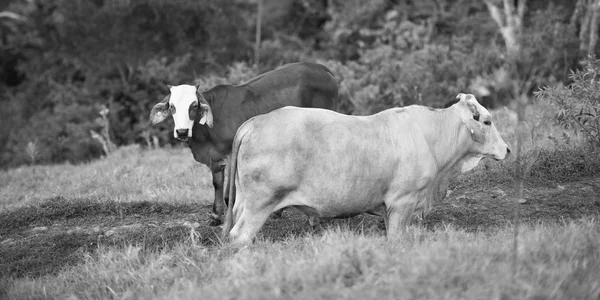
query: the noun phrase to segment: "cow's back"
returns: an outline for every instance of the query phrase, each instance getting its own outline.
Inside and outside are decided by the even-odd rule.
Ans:
[[[251,91],[247,101],[251,101],[255,99],[261,102],[278,103],[280,105],[268,111],[287,106],[310,107],[337,110],[338,92],[338,86],[333,73],[326,67],[319,64],[307,62],[300,62],[285,65],[275,70],[266,73],[239,86],[241,88],[246,88]]]

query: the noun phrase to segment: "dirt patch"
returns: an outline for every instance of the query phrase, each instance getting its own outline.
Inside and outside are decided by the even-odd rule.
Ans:
[[[441,203],[435,205],[431,213],[426,217],[425,222],[428,228],[432,228],[442,223],[448,223],[466,230],[488,230],[503,226],[513,221],[515,204],[515,192],[513,186],[501,185],[490,188],[486,187],[458,187]],[[532,224],[541,222],[545,223],[562,222],[566,219],[576,219],[586,216],[600,216],[600,178],[587,178],[579,181],[548,186],[529,187],[524,189],[524,203],[517,206],[521,222]]]
[[[170,246],[173,241],[184,241],[192,236],[196,242],[211,246],[217,242],[218,228],[202,226],[197,222],[198,217],[210,212],[210,207],[190,204],[178,205],[150,202],[120,203],[95,199],[70,199],[55,197],[36,205],[29,206],[0,214],[0,276],[30,276],[34,277],[59,271],[63,267],[75,264],[81,261],[85,252],[92,253],[100,246],[136,244],[142,246],[145,251],[158,250]]]
[[[156,251],[181,242],[197,243],[209,247],[219,247],[220,228],[206,226],[211,209],[210,205],[176,204],[149,202],[120,203],[96,199],[70,199],[56,197],[35,205],[0,213],[0,277],[38,276],[55,273],[65,267],[80,263],[84,253],[93,253],[100,246],[122,246],[133,244],[141,246],[144,251]],[[422,221],[425,227],[431,229],[448,224],[470,231],[481,230],[485,231],[494,230],[512,222],[514,207],[512,186],[501,185],[490,187],[456,186],[445,200],[435,205],[433,211]],[[588,178],[578,181],[554,186],[532,187],[525,190],[526,203],[518,206],[522,222],[530,223],[545,222],[562,222],[587,216],[600,216],[600,178]],[[293,209],[287,209],[281,219],[269,219],[261,232],[263,238],[276,241],[313,231],[308,224],[306,216]],[[324,227],[343,225],[358,232],[385,234],[382,218],[365,215],[354,218],[329,222]]]

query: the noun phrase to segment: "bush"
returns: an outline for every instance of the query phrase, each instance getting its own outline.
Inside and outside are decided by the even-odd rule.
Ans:
[[[571,72],[570,78],[573,82],[567,86],[559,85],[543,88],[535,94],[538,99],[543,99],[551,102],[557,110],[555,116],[555,120],[558,125],[566,129],[572,129],[586,137],[591,142],[600,147],[600,119],[598,116],[600,108],[600,60],[593,56],[589,56],[581,62],[583,69]]]
[[[537,161],[532,166],[529,176],[535,180],[544,180],[558,182],[566,182],[589,176],[597,176],[600,172],[600,153],[595,149],[584,146],[574,147],[563,146],[552,149],[541,149]]]

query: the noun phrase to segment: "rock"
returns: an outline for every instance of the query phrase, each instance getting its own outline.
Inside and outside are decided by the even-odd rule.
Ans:
[[[506,195],[506,193],[502,190],[498,188],[493,191],[493,193],[492,198],[501,197],[505,197]]]
[[[519,199],[517,199],[517,201],[519,204],[523,204],[527,203],[527,199],[523,198]]]
[[[188,221],[185,221],[182,225],[186,227],[195,228],[197,228],[201,225],[197,222],[194,222],[192,223]]]
[[[565,190],[565,187],[561,185],[557,185],[557,189],[563,191],[561,190]]]

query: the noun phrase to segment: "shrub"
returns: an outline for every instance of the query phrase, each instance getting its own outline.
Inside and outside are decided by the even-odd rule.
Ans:
[[[589,56],[581,62],[583,69],[571,72],[570,78],[573,82],[567,86],[559,85],[545,87],[536,93],[536,98],[549,100],[556,108],[555,120],[558,125],[566,129],[573,129],[576,133],[580,133],[597,146],[600,146],[600,120],[598,116],[600,108],[600,60],[593,56]]]

